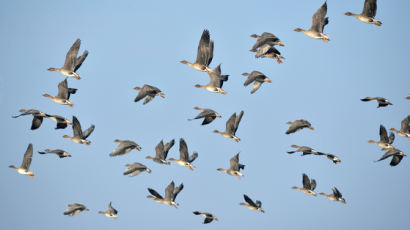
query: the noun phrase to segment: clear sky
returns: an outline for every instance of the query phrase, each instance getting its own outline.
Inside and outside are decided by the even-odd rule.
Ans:
[[[0,2],[0,41],[2,70],[0,75],[1,135],[2,150],[0,172],[2,205],[0,212],[2,229],[126,229],[130,228],[159,229],[163,228],[262,229],[409,229],[410,161],[405,157],[397,167],[389,167],[389,160],[373,163],[383,154],[378,146],[366,142],[379,139],[379,124],[399,129],[401,120],[409,114],[410,101],[403,99],[410,94],[409,74],[410,33],[408,29],[410,2],[379,0],[376,18],[384,22],[380,28],[343,15],[347,11],[361,13],[363,0],[328,1],[329,25],[324,28],[332,40],[327,44],[293,31],[295,27],[310,28],[312,14],[323,4],[322,0],[296,1],[53,1],[17,1]],[[223,87],[227,95],[215,94],[192,86],[207,83],[207,75],[178,62],[184,59],[194,62],[199,39],[204,29],[208,29],[216,45],[211,68],[222,62],[222,73],[231,75]],[[42,96],[45,92],[56,96],[58,83],[64,79],[64,75],[46,70],[50,67],[62,67],[67,50],[78,37],[82,40],[80,52],[87,48],[90,54],[78,71],[82,80],[68,79],[68,86],[79,89],[72,97],[73,108],[57,104]],[[91,146],[77,145],[61,136],[72,135],[72,129],[54,130],[55,122],[46,119],[38,130],[30,131],[32,117],[10,118],[21,109],[37,109],[50,114],[62,115],[70,119],[76,115],[84,129],[95,123],[96,128],[89,138]],[[190,151],[200,152],[193,172],[174,163],[169,166],[156,164],[144,158],[155,153],[154,148],[160,140],[176,139],[176,144],[169,153],[169,157],[179,157],[179,137],[186,139]],[[286,59],[281,65],[270,59],[257,59],[248,51],[256,41],[248,35],[270,31],[286,44],[278,48]],[[340,190],[347,201],[346,205],[320,197],[309,196],[290,188],[302,185],[302,172],[317,180],[317,192],[329,193],[334,185]],[[146,198],[148,186],[162,194],[172,179],[177,184],[183,182],[185,187],[176,200],[180,205],[178,209],[160,204]],[[237,133],[242,142],[236,143],[211,132],[215,129],[224,130],[226,121],[232,113],[245,111]],[[320,156],[287,155],[291,144],[304,145],[336,155],[343,161],[337,165]],[[150,84],[162,89],[166,99],[157,97],[147,105],[132,102],[137,94],[133,87]],[[19,165],[29,142],[33,144],[35,150],[31,167],[36,176],[32,179],[7,168],[11,164]],[[245,77],[239,74],[254,70],[263,71],[273,82],[264,84],[255,94],[250,94],[251,86],[244,88]],[[141,152],[132,151],[128,155],[112,158],[107,155],[118,145],[112,141],[117,138],[136,141],[142,148]],[[240,150],[240,163],[246,164],[242,181],[215,170],[229,167],[229,159]],[[186,121],[198,114],[194,106],[214,109],[223,116],[209,125],[201,126],[201,121]],[[130,178],[122,175],[126,163],[140,162],[152,169],[152,173]],[[304,118],[310,121],[315,130],[304,130],[285,136],[286,122]],[[257,213],[238,205],[243,199],[243,194],[262,201],[265,213]],[[62,215],[67,205],[75,202],[84,204],[91,210],[72,217]],[[394,106],[378,109],[375,102],[360,102],[366,96],[381,96],[390,99]],[[208,226],[202,224],[203,218],[192,214],[193,210],[209,211],[221,220]],[[39,155],[45,148],[66,150],[74,157],[61,159],[53,155]],[[119,212],[117,221],[96,213],[106,209],[110,200]],[[396,135],[395,146],[410,155],[409,140]]]

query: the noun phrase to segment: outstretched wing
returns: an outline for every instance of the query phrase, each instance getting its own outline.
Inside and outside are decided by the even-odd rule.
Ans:
[[[68,91],[67,78],[66,79],[59,83],[58,86],[58,92],[57,97],[60,98],[64,99],[68,99],[68,93],[69,95]]]
[[[327,2],[325,2],[315,13],[312,17],[312,25],[310,29],[310,30],[315,31],[321,33],[323,33],[323,27],[327,24],[326,21],[325,17],[327,13]]]
[[[91,125],[88,129],[83,132],[83,139],[87,139],[94,130],[95,129],[95,125]]]
[[[231,116],[226,123],[226,131],[224,132],[228,133],[233,134],[235,133],[235,125],[236,117],[236,113],[232,114]]]
[[[195,152],[189,157],[188,162],[191,163],[198,157],[198,153],[196,152]]]
[[[387,134],[387,132],[384,126],[382,125],[380,125],[380,129],[379,133],[380,137],[380,142],[387,143],[389,143],[389,138]]]
[[[170,149],[174,146],[175,142],[175,140],[173,139],[167,143],[164,148],[164,159],[166,158]]]
[[[333,190],[333,193],[336,198],[341,198],[342,196],[341,192],[335,187],[331,190]]]
[[[74,117],[73,115],[72,123],[73,133],[75,137],[79,137],[82,138],[83,136],[82,128],[81,127],[80,123],[75,115]]]
[[[400,131],[406,133],[410,133],[410,115],[408,116],[404,119],[403,119],[401,123],[401,127]]]
[[[188,148],[186,143],[184,139],[182,138],[180,138],[180,143],[179,147],[181,148],[179,148],[180,154],[180,160],[185,161],[183,162],[187,162],[189,157]]]
[[[26,169],[28,170],[32,161],[33,149],[33,145],[31,144],[29,144],[25,153],[24,156],[22,163],[20,167],[21,168]]]
[[[206,66],[209,66],[213,58],[213,52],[214,44],[212,40],[210,40],[210,34],[208,30],[204,30],[201,37],[198,47],[197,54],[196,63]]]
[[[86,49],[81,56],[76,59],[75,65],[74,72],[78,70],[81,66],[84,61],[88,55],[88,51]]]
[[[230,159],[230,170],[237,171],[239,171],[239,154],[238,152],[235,156]]]
[[[173,190],[173,196],[172,201],[176,201],[175,200],[177,196],[182,190],[184,187],[182,183],[180,185]]]
[[[363,8],[362,15],[372,18],[374,18],[376,14],[377,8],[377,0],[365,0],[364,6]]]
[[[157,145],[155,148],[156,154],[155,158],[161,159],[165,159],[164,152],[164,147],[163,140],[161,140]]]
[[[66,59],[63,68],[64,69],[71,71],[74,71],[77,59],[78,52],[81,44],[81,40],[79,39],[77,39],[66,54]]]
[[[258,207],[257,206],[253,201],[251,198],[249,198],[245,193],[244,195],[244,200],[250,205],[254,207]]]
[[[244,113],[243,109],[236,118],[235,121],[234,131],[233,133],[235,134],[239,126],[239,124],[241,120]]]
[[[154,189],[148,188],[148,191],[154,196],[160,199],[163,199],[163,197],[156,191]]]
[[[309,177],[305,174],[303,172],[303,179],[302,184],[303,182],[303,188],[306,189],[310,190],[311,189],[311,185]]]

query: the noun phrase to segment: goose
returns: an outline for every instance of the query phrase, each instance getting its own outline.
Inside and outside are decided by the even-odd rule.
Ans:
[[[197,55],[195,63],[191,63],[185,60],[180,61],[181,63],[186,64],[196,70],[203,72],[212,72],[212,71],[209,67],[210,64],[213,58],[214,42],[210,39],[210,35],[209,31],[205,29],[202,34],[198,47],[197,51]]]
[[[48,118],[56,122],[57,124],[56,123],[56,128],[54,129],[65,129],[68,125],[72,125],[72,123],[70,121],[63,117],[58,115],[50,115],[46,114],[46,118]]]
[[[281,60],[284,59],[285,59],[277,49],[273,46],[267,45],[266,44],[262,46],[256,51],[255,58],[271,58],[276,60],[279,64],[284,62]]]
[[[199,84],[193,85],[197,88],[203,88],[208,91],[210,92],[217,93],[226,94],[227,92],[222,89],[223,83],[224,82],[228,80],[228,76],[230,75],[221,75],[221,65],[218,65],[215,69],[214,68],[210,74],[209,73],[210,81],[207,85],[201,85]]]
[[[289,134],[294,133],[298,131],[304,129],[302,128],[307,128],[311,130],[315,130],[314,129],[311,125],[311,123],[306,120],[300,119],[301,120],[296,120],[293,122],[290,121],[286,123],[291,125],[286,132],[286,134]]]
[[[121,143],[114,149],[115,150],[108,155],[112,157],[122,155],[124,155],[128,153],[132,150],[134,149],[138,151],[141,151],[141,147],[133,141],[127,140],[121,140],[115,139],[114,142]]]
[[[40,154],[45,154],[50,153],[55,154],[60,158],[70,157],[72,156],[65,151],[60,149],[57,149],[53,150],[47,149],[45,150],[43,151],[45,152],[37,152]]]
[[[245,167],[245,165],[241,164],[239,164],[239,152],[230,159],[230,165],[229,169],[225,169],[219,168],[216,170],[221,171],[229,175],[236,176],[237,176],[238,180],[240,180],[244,175],[240,172],[241,168],[243,171]]]
[[[132,163],[134,164],[126,164],[125,166],[129,168],[125,171],[124,171],[123,175],[129,175],[129,177],[133,177],[139,174],[144,171],[148,172],[146,173],[151,173],[151,169],[150,169],[146,166],[140,163],[136,162]]]
[[[378,160],[374,162],[378,162],[381,161],[392,156],[392,159],[390,163],[390,166],[395,166],[399,164],[404,156],[408,156],[405,154],[400,150],[396,148],[391,149],[387,149],[383,148],[382,150],[389,150]]]
[[[86,130],[82,131],[81,125],[76,116],[73,116],[72,129],[73,127],[73,137],[67,136],[69,135],[64,135],[63,138],[67,138],[74,142],[79,144],[83,144],[87,145],[87,146],[91,144],[91,141],[86,140],[94,130],[96,126],[92,125]]]
[[[294,151],[289,151],[286,153],[291,154],[292,154],[296,152],[302,152],[302,156],[311,154],[315,154],[318,152],[310,147],[306,146],[291,145],[290,147],[298,149]]]
[[[360,100],[365,102],[370,101],[376,101],[378,103],[378,107],[377,108],[381,107],[385,107],[389,105],[393,105],[388,99],[381,97],[367,97]]]
[[[57,96],[54,97],[48,94],[43,94],[44,97],[48,97],[49,98],[53,101],[59,104],[66,105],[73,107],[73,103],[69,100],[71,94],[75,94],[77,90],[77,89],[72,88],[68,88],[67,81],[67,77],[66,79],[59,83],[58,86],[58,92]]]
[[[248,204],[244,203],[240,203],[240,205],[244,206],[250,209],[251,210],[257,211],[262,213],[266,212],[260,207],[262,206],[262,202],[258,200],[255,201],[257,202],[252,202],[254,201],[245,194],[244,195],[244,199],[247,203]]]
[[[318,152],[314,154],[317,155],[322,155],[326,157],[327,159],[332,160],[334,164],[341,163],[341,160],[336,156],[332,154],[326,153]]]
[[[81,40],[77,39],[71,47],[67,53],[64,65],[62,68],[54,68],[52,67],[47,70],[51,71],[55,71],[59,72],[65,76],[70,77],[74,77],[78,80],[81,80],[80,76],[76,72],[80,67],[88,55],[88,51],[86,49],[81,56],[77,57],[79,49],[81,44]]]
[[[213,220],[218,221],[218,220],[219,219],[212,214],[207,212],[193,211],[193,214],[197,215],[201,215],[201,216],[205,217],[203,224],[207,224],[213,221]]]
[[[312,25],[310,29],[306,30],[299,28],[297,28],[293,31],[300,32],[301,32],[312,38],[317,39],[322,39],[325,43],[330,40],[330,37],[326,34],[323,33],[324,28],[328,23],[329,22],[328,17],[325,17],[327,13],[327,1],[325,1],[325,2],[315,13],[312,18]]]
[[[393,144],[395,137],[394,133],[392,131],[388,137],[386,129],[383,125],[380,125],[379,136],[380,134],[380,140],[379,142],[372,140],[367,141],[370,143],[373,143],[381,147],[381,148],[392,149],[393,147],[392,143]]]
[[[195,119],[199,119],[204,118],[202,125],[206,125],[210,123],[216,118],[218,117],[221,118],[221,114],[220,116],[218,113],[211,109],[196,107],[194,107],[195,110],[199,110],[202,111],[201,113],[196,116],[196,117],[192,119],[187,119],[190,121]]]
[[[346,204],[346,202],[339,190],[335,187],[332,189],[333,193],[328,195],[324,193],[319,193],[319,194],[324,196],[333,201],[339,202],[345,204]]]
[[[108,205],[108,210],[104,212],[102,211],[97,212],[100,214],[106,215],[105,216],[110,218],[117,219],[117,215],[118,211],[112,207],[112,203],[111,201]]]
[[[21,166],[18,168],[13,165],[11,165],[8,167],[14,169],[20,174],[25,175],[29,175],[29,177],[33,178],[34,176],[34,175],[33,171],[29,170],[32,161],[33,151],[33,145],[30,143],[27,148],[26,152],[25,152]]]
[[[165,98],[164,94],[161,91],[161,90],[156,87],[149,85],[145,84],[142,88],[140,87],[136,87],[133,89],[138,90],[140,91],[134,100],[134,102],[137,102],[142,99],[145,98],[144,102],[143,103],[144,105],[151,101],[155,96],[159,96],[163,98]]]
[[[394,129],[396,128],[391,128],[390,130],[395,132],[400,136],[407,138],[410,140],[410,114],[403,119],[401,123],[401,127],[400,130]]]
[[[252,89],[250,93],[252,94],[256,92],[262,85],[264,82],[271,83],[271,80],[266,76],[262,73],[258,71],[252,71],[250,74],[245,72],[246,73],[242,73],[243,76],[247,76],[247,78],[244,84],[245,87],[252,83],[253,81],[253,84]]]
[[[285,59],[276,48],[274,48],[275,45],[284,46],[284,43],[280,41],[281,40],[274,35],[270,33],[266,32],[264,32],[261,36],[254,34],[250,36],[258,39],[250,51],[251,52],[256,52],[255,58],[264,57],[274,58],[276,59],[278,63],[282,63],[281,59]]]
[[[316,187],[316,181],[314,179],[310,180],[308,176],[304,173],[303,174],[303,188],[297,187],[298,186],[293,186],[292,189],[296,189],[306,194],[311,194],[309,195],[317,196],[316,192],[314,192],[314,190]]]
[[[77,203],[73,203],[75,204],[68,204],[68,208],[64,211],[64,215],[74,216],[82,212],[83,211],[89,211],[89,210],[85,205]]]
[[[199,153],[195,152],[190,156],[189,156],[187,144],[183,138],[180,138],[180,149],[179,147],[180,154],[180,158],[181,159],[177,160],[173,158],[169,158],[170,161],[173,161],[177,163],[182,166],[187,167],[191,170],[194,170],[192,169],[196,167],[195,166],[191,164],[198,156],[198,154]]]
[[[377,0],[365,0],[363,9],[362,13],[358,14],[355,14],[350,12],[346,12],[345,15],[350,16],[352,16],[361,21],[369,24],[373,24],[377,26],[381,26],[382,24],[382,22],[374,19],[377,9]]]
[[[173,207],[177,208],[179,204],[175,202],[175,200],[177,196],[181,191],[184,187],[182,183],[177,187],[175,189],[175,185],[173,180],[167,187],[165,190],[165,198],[164,198],[157,192],[154,189],[148,188],[148,191],[153,195],[149,195],[146,197],[154,200],[160,203],[165,204],[171,206],[175,206]]]
[[[215,133],[217,133],[227,138],[234,140],[235,142],[239,142],[240,140],[241,139],[235,136],[238,127],[244,113],[244,111],[241,111],[237,117],[236,113],[232,114],[231,116],[226,123],[226,128],[224,132],[221,132],[217,130],[212,131]]]
[[[22,116],[28,115],[32,115],[33,117],[32,124],[30,129],[33,130],[38,129],[41,125],[44,117],[47,117],[47,114],[39,111],[40,110],[31,109],[25,110],[27,109],[22,109],[18,111],[22,112],[21,113],[21,114],[16,116],[12,116],[12,118],[16,118]]]
[[[170,165],[170,162],[166,160],[166,158],[170,149],[172,148],[175,142],[175,140],[173,139],[164,146],[163,140],[160,141],[155,148],[156,154],[154,158],[150,156],[147,156],[146,159],[150,159],[157,163],[162,164]]]

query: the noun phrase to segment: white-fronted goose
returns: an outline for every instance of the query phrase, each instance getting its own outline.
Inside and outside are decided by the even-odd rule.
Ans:
[[[370,101],[376,101],[378,103],[378,107],[377,108],[381,107],[385,107],[389,105],[393,105],[388,99],[381,97],[367,97],[360,100],[365,102]]]
[[[129,177],[133,177],[139,174],[144,171],[148,172],[146,173],[151,173],[151,170],[146,166],[140,163],[136,162],[132,163],[134,164],[126,164],[125,166],[129,168],[125,171],[124,171],[123,175],[129,175]]]
[[[214,42],[210,39],[210,35],[209,31],[205,29],[202,34],[198,47],[197,51],[197,55],[195,63],[191,63],[185,60],[181,61],[180,62],[189,66],[199,71],[204,72],[208,72],[212,71],[209,67],[210,64],[213,58]]]
[[[68,208],[64,211],[64,215],[66,215],[73,216],[78,214],[82,212],[83,211],[89,211],[89,210],[86,206],[82,204],[75,203],[73,204],[68,204]]]
[[[311,123],[306,120],[300,119],[301,120],[296,120],[293,122],[290,121],[286,123],[291,125],[286,132],[286,134],[289,134],[294,133],[298,131],[304,129],[302,128],[307,128],[311,130],[315,130],[314,129],[311,125]]]
[[[296,189],[303,192],[303,193],[308,194],[315,196],[317,196],[316,192],[314,192],[314,190],[316,187],[316,181],[314,179],[310,180],[308,176],[304,173],[303,174],[303,188],[297,187],[298,186],[293,186],[292,189]]]
[[[284,46],[283,42],[282,42],[274,35],[270,33],[265,32],[260,36],[254,34],[250,36],[258,39],[250,51],[252,52],[256,52],[255,58],[264,57],[273,58],[277,60],[278,63],[282,63],[281,59],[285,59],[280,53],[274,46],[277,45]]]
[[[392,143],[394,142],[395,136],[393,132],[390,132],[390,133],[389,137],[385,128],[383,125],[380,125],[379,136],[380,136],[380,140],[379,142],[372,140],[367,141],[370,143],[373,143],[381,147],[381,148],[392,149],[393,147]]]
[[[175,206],[173,207],[177,208],[179,204],[175,202],[176,197],[183,188],[184,187],[182,183],[177,187],[175,189],[175,185],[173,180],[167,187],[165,190],[165,198],[164,198],[157,192],[154,189],[148,188],[148,191],[153,195],[149,195],[146,197],[154,200],[160,203],[165,204],[171,206]]]
[[[327,13],[327,2],[325,2],[316,12],[313,16],[312,19],[312,25],[310,29],[306,30],[300,28],[296,28],[294,31],[298,32],[302,32],[308,36],[315,39],[322,39],[324,43],[325,42],[329,41],[330,37],[326,34],[323,33],[324,28],[328,23],[329,22],[328,17],[325,17]]]
[[[205,125],[210,123],[217,117],[221,118],[221,114],[220,116],[218,113],[211,109],[204,108],[194,107],[194,109],[202,111],[201,113],[196,116],[196,117],[192,119],[187,119],[190,121],[195,119],[199,119],[204,118],[202,125]]]
[[[23,159],[21,166],[18,168],[13,165],[10,165],[9,168],[15,169],[18,173],[24,175],[29,175],[32,179],[34,176],[34,175],[33,171],[29,170],[32,161],[33,151],[33,145],[31,144],[29,144],[25,153]]]
[[[181,159],[177,160],[173,158],[169,158],[170,161],[173,161],[177,163],[182,166],[187,167],[191,170],[196,167],[192,164],[191,163],[198,157],[198,153],[196,152],[194,152],[190,157],[189,154],[187,144],[183,138],[180,138],[180,149],[179,147],[180,154],[180,158]]]
[[[149,85],[145,84],[142,88],[140,87],[136,87],[133,89],[138,90],[140,91],[134,100],[134,102],[137,102],[142,99],[145,98],[143,104],[146,104],[152,100],[157,95],[163,98],[165,98],[164,94],[161,91],[161,90],[156,87]]]
[[[60,149],[57,149],[53,150],[47,149],[43,152],[37,152],[40,154],[46,154],[48,153],[55,154],[60,158],[70,157],[72,156],[65,151]]]
[[[254,82],[252,89],[250,93],[252,94],[258,90],[261,87],[262,83],[266,82],[271,83],[271,80],[266,76],[262,73],[258,71],[252,71],[250,74],[245,72],[245,73],[241,74],[244,76],[247,76],[247,78],[245,82],[244,81],[244,86],[247,86],[253,82]]]
[[[349,16],[353,16],[359,20],[366,23],[370,24],[374,24],[377,26],[381,26],[382,24],[383,23],[374,19],[377,9],[377,0],[365,0],[363,10],[361,14],[354,14],[350,12],[346,12],[345,15]]]
[[[205,217],[203,224],[207,224],[213,221],[213,220],[218,221],[218,217],[217,219],[213,214],[205,212],[195,211],[193,211],[193,214],[197,215],[201,215],[201,216]]]
[[[328,195],[324,193],[319,193],[319,194],[324,196],[333,201],[339,202],[345,204],[346,204],[346,202],[339,190],[335,187],[332,189],[333,193]]]
[[[77,89],[72,88],[68,88],[67,81],[67,77],[66,79],[59,83],[58,86],[58,92],[57,96],[54,97],[48,94],[43,94],[44,97],[48,97],[49,98],[53,101],[59,104],[66,105],[73,107],[73,103],[69,100],[71,94],[75,94],[77,90]]]
[[[147,156],[146,159],[150,159],[157,163],[162,164],[170,165],[170,162],[166,160],[166,158],[170,149],[172,148],[175,142],[175,140],[173,139],[164,146],[163,140],[160,141],[155,148],[156,153],[155,158],[151,157],[152,156]]]
[[[57,71],[64,75],[68,77],[74,77],[78,80],[80,80],[80,77],[76,72],[80,67],[88,55],[88,51],[86,49],[81,56],[77,57],[79,49],[81,44],[81,40],[77,39],[71,47],[67,53],[64,65],[62,68],[50,68],[47,70],[52,71]]]
[[[72,127],[73,129],[73,137],[67,136],[69,135],[64,135],[63,138],[67,138],[74,142],[79,144],[83,144],[87,145],[87,146],[91,144],[91,141],[86,140],[94,130],[96,126],[92,125],[86,130],[82,131],[82,129],[80,123],[76,117],[74,115],[73,118]]]
[[[26,110],[27,109],[22,109],[20,110],[21,114],[16,116],[12,116],[12,118],[16,118],[22,116],[29,115],[33,115],[32,125],[31,126],[31,130],[33,130],[37,129],[41,126],[43,119],[43,118],[47,116],[47,114],[39,111],[39,110],[32,109]]]
[[[114,149],[115,150],[108,155],[112,157],[115,156],[124,155],[128,153],[132,150],[134,149],[138,151],[142,150],[141,149],[141,147],[133,141],[127,140],[119,140],[117,139],[113,141],[119,143],[121,143]]]
[[[108,210],[104,212],[102,211],[97,212],[100,214],[106,215],[105,216],[110,218],[117,219],[117,215],[118,211],[112,207],[112,203],[111,201],[108,205]]]
[[[46,114],[46,118],[49,118],[57,123],[55,129],[64,129],[68,126],[66,125],[71,125],[72,123],[70,121],[63,117],[58,115],[50,115]]]
[[[209,73],[210,81],[207,85],[201,85],[199,84],[193,85],[197,88],[203,88],[208,91],[210,92],[217,93],[226,94],[226,91],[222,90],[223,82],[228,80],[228,76],[230,75],[221,75],[221,65],[218,65],[215,69],[214,68],[210,74]]]
[[[221,171],[229,175],[236,176],[237,176],[238,180],[240,180],[244,175],[240,172],[241,168],[243,171],[245,167],[245,165],[241,164],[239,164],[239,153],[238,153],[230,159],[230,165],[229,169],[225,169],[219,168],[216,170]]]
[[[408,156],[401,151],[401,150],[394,148],[390,149],[382,149],[385,150],[389,150],[378,160],[374,162],[378,162],[390,157],[392,157],[392,159],[390,163],[391,166],[395,166],[398,165],[404,156]]]
[[[407,138],[410,140],[410,114],[403,119],[401,123],[401,127],[400,130],[394,129],[396,128],[391,128],[390,130],[395,132],[400,136]]]
[[[212,131],[215,133],[217,133],[227,138],[234,140],[235,142],[239,142],[240,140],[241,139],[235,136],[238,127],[244,113],[244,111],[241,111],[237,117],[236,113],[232,114],[228,121],[226,123],[226,127],[225,132],[221,132],[217,130]]]
[[[245,194],[244,195],[244,199],[247,203],[248,204],[244,203],[240,203],[240,205],[244,206],[250,209],[251,210],[257,211],[263,213],[264,213],[264,210],[260,207],[262,206],[262,202],[258,200],[255,201],[257,202],[252,202],[254,201]]]

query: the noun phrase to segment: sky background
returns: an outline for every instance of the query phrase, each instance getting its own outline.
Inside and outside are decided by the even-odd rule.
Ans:
[[[187,229],[247,229],[251,228],[288,229],[314,228],[319,229],[407,229],[410,224],[410,161],[405,157],[397,167],[390,167],[389,160],[373,163],[383,155],[379,147],[366,141],[379,139],[379,125],[400,129],[400,123],[409,113],[410,101],[403,99],[410,94],[409,75],[410,31],[405,28],[409,21],[410,1],[379,1],[376,18],[384,23],[380,28],[343,15],[347,11],[361,13],[363,0],[328,1],[329,25],[324,28],[332,40],[327,44],[293,31],[296,27],[309,29],[313,13],[324,3],[320,0],[298,1],[151,1],[15,1],[0,2],[0,41],[2,70],[0,75],[1,137],[0,171],[2,206],[0,212],[2,229],[121,229],[142,227],[146,229],[176,228]],[[181,64],[180,60],[195,61],[198,42],[204,29],[208,29],[215,44],[214,57],[211,68],[222,62],[222,73],[231,75],[223,87],[227,95],[215,94],[192,86],[208,83],[208,75]],[[57,85],[65,78],[60,73],[46,71],[50,67],[62,67],[67,51],[78,37],[82,40],[80,54],[87,48],[89,55],[78,72],[82,80],[68,79],[68,86],[79,90],[71,98],[74,108],[57,104],[41,95],[45,93],[57,95]],[[72,136],[72,129],[54,130],[55,122],[46,118],[38,130],[30,130],[32,116],[13,118],[21,108],[38,110],[67,117],[77,116],[84,130],[93,124],[97,127],[88,139],[93,143],[89,146],[80,145],[63,138],[65,134]],[[179,157],[179,137],[186,139],[190,152],[199,151],[194,172],[173,163],[169,166],[157,164],[144,158],[155,153],[154,147],[162,138],[165,142],[175,137],[176,142],[168,157]],[[281,65],[270,59],[256,59],[249,50],[256,40],[248,35],[270,31],[286,44],[278,48],[286,59]],[[302,185],[302,172],[317,180],[317,192],[330,193],[333,186],[337,187],[347,201],[346,205],[321,197],[308,196],[290,187]],[[148,186],[162,194],[171,180],[186,185],[176,200],[180,205],[178,209],[160,204],[146,198]],[[226,121],[232,113],[245,110],[237,135],[242,141],[238,143],[213,133],[214,129],[224,130]],[[288,155],[292,144],[309,146],[319,151],[336,154],[342,162],[336,165],[324,157]],[[143,84],[155,85],[162,90],[166,98],[157,97],[146,105],[133,101],[138,92],[132,89]],[[7,167],[11,164],[19,166],[29,143],[33,144],[35,150],[31,167],[35,174],[34,179],[18,174]],[[265,83],[254,95],[250,94],[251,86],[244,88],[242,72],[261,71],[272,80],[271,84]],[[113,139],[135,140],[142,148],[141,152],[132,151],[128,155],[112,158],[107,155],[117,146]],[[216,168],[229,168],[229,158],[240,151],[240,163],[246,165],[243,180],[218,172]],[[198,114],[194,106],[214,109],[223,116],[209,125],[201,126],[201,120],[186,121]],[[285,136],[286,122],[306,118],[316,130],[304,130]],[[141,162],[153,170],[131,178],[122,175],[126,163]],[[243,193],[263,202],[264,213],[254,212],[237,204],[243,201]],[[91,210],[72,217],[62,215],[68,203],[83,203]],[[194,210],[211,212],[221,220],[208,226],[202,224],[203,218],[192,214]],[[375,102],[360,102],[366,96],[388,98],[394,105],[378,109]],[[45,148],[66,150],[73,158],[60,159],[54,155],[39,155]],[[117,221],[96,213],[106,210],[110,200],[119,212]],[[396,134],[395,147],[410,155],[409,141]]]

